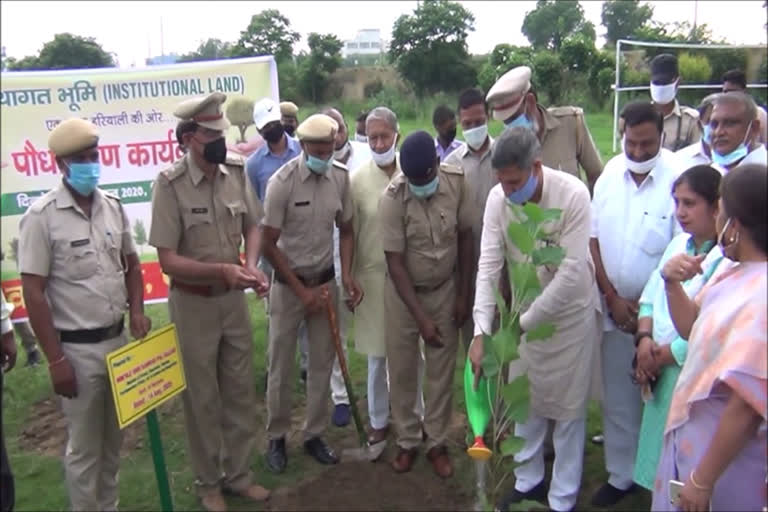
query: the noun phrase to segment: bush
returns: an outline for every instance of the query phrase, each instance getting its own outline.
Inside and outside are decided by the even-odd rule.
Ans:
[[[710,80],[712,73],[712,68],[706,56],[702,55],[692,55],[689,53],[681,53],[678,57],[678,63],[680,75],[683,81],[691,84],[706,83]]]
[[[376,95],[382,91],[384,87],[383,82],[378,77],[375,81],[369,82],[364,85],[364,97],[368,98]]]
[[[404,93],[398,89],[393,87],[384,86],[378,93],[368,99],[365,104],[365,109],[369,110],[378,106],[386,106],[396,113],[399,118],[417,118],[421,117],[422,111],[416,97],[412,92]]]
[[[560,100],[563,74],[562,71],[563,65],[558,55],[547,51],[541,51],[534,56],[533,63],[533,74],[537,90],[545,92],[548,97],[548,105],[557,105]]]

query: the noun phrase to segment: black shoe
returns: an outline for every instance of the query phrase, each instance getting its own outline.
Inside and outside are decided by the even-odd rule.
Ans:
[[[340,461],[331,448],[319,437],[315,437],[304,442],[304,448],[306,453],[310,455],[321,464],[331,465],[336,464]]]
[[[525,500],[535,501],[546,505],[548,490],[546,482],[543,480],[528,492],[521,492],[515,489],[503,496],[497,505],[496,510],[506,512],[511,504],[518,503]]]
[[[41,363],[41,357],[40,353],[37,349],[33,349],[27,352],[27,357],[26,366],[31,367],[36,366]]]
[[[591,502],[592,506],[598,507],[602,508],[612,506],[616,504],[628,495],[633,493],[637,490],[637,486],[634,484],[626,490],[621,490],[608,483],[604,483],[593,496]]]
[[[287,458],[284,438],[281,438],[269,441],[268,450],[266,456],[267,467],[274,473],[281,473],[285,470],[287,463]]]
[[[305,390],[306,390],[307,378],[307,370],[303,368],[300,372],[300,379],[301,383]]]

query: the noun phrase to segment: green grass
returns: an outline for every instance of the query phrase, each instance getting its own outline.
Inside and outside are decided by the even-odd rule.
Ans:
[[[32,405],[53,395],[46,368],[23,368],[25,356],[21,353],[16,369],[5,377],[3,408],[3,429],[16,481],[18,511],[67,510],[68,503],[61,462],[58,458],[24,450],[20,447],[20,437],[32,413]],[[186,454],[186,443],[180,404],[176,398],[170,406],[161,409],[160,422],[167,466],[176,510],[200,510],[193,488],[193,477]],[[121,459],[120,504],[122,510],[157,510],[159,506],[151,457],[143,425],[139,425],[141,439],[136,448]],[[257,481],[273,489],[289,487],[322,471],[334,471],[322,467],[300,454],[299,439],[291,439],[289,443],[289,466],[284,474],[276,476],[266,470],[262,456],[264,444],[258,444],[252,464]],[[255,382],[258,400],[254,406],[263,411],[266,324],[262,302],[250,293],[248,299],[253,329]],[[602,449],[587,441],[583,479],[579,509],[587,509],[591,495],[606,479]],[[587,114],[589,127],[605,161],[610,157],[611,117],[609,113]],[[354,333],[350,329],[350,367],[356,392],[359,397],[365,396],[366,367],[364,358],[352,350],[351,339]],[[474,485],[473,467],[463,453],[453,452],[458,471],[449,486],[458,484],[468,490]],[[462,383],[463,357],[459,357],[454,380],[455,410],[464,412],[464,403]],[[155,304],[146,307],[155,329],[168,324],[167,304]],[[621,503],[623,510],[649,510],[648,494],[642,492]],[[354,443],[354,431],[351,426],[344,429],[329,428],[328,436],[336,446],[344,440]],[[601,430],[599,408],[591,403],[588,418],[588,437]],[[404,135],[419,128],[433,131],[428,120],[401,120],[401,129]],[[294,396],[294,408],[303,411],[304,398],[297,384]],[[251,510],[255,508],[243,502],[229,499],[230,508],[234,510]],[[261,415],[257,426],[259,437],[263,435],[265,415]],[[498,135],[502,125],[494,120],[490,128],[492,134]],[[415,471],[429,471],[428,466],[420,458]],[[152,251],[145,249],[142,261],[155,260]],[[369,497],[361,496],[360,503],[365,503]]]

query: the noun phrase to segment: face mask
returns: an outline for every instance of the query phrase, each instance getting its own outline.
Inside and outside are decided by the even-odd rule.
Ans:
[[[745,157],[749,152],[746,142],[750,132],[752,123],[750,121],[744,139],[738,147],[726,155],[721,155],[712,147],[712,158],[713,162],[723,167],[732,165],[734,163]]]
[[[424,185],[414,185],[409,182],[409,189],[412,195],[418,198],[423,199],[431,197],[437,190],[439,182],[439,176],[436,175],[432,181]]]
[[[309,169],[316,174],[321,175],[325,174],[330,168],[332,163],[333,157],[328,160],[324,160],[308,154],[308,156],[306,163]]]
[[[480,148],[483,144],[487,138],[488,130],[487,123],[482,125],[471,129],[465,130],[463,132],[465,140],[471,149],[476,150]]]
[[[522,205],[531,199],[535,193],[538,183],[538,179],[534,171],[531,173],[525,185],[519,189],[511,193],[507,196],[508,200],[515,204]]]
[[[351,146],[349,142],[346,142],[343,147],[334,151],[334,159],[338,160],[342,160],[348,156],[351,150]]]
[[[445,141],[451,142],[455,139],[457,131],[457,130],[458,129],[454,128],[442,134],[440,134],[440,138]]]
[[[283,125],[284,130],[289,136],[293,136],[295,132],[296,129],[297,128],[292,125]]]
[[[711,128],[709,124],[703,126],[703,130],[702,139],[708,146],[711,146]]]
[[[734,238],[733,236],[727,245],[725,244],[723,239],[728,228],[730,224],[731,218],[728,218],[722,230],[718,235],[717,242],[723,254],[726,254],[726,250],[737,243],[739,238],[738,232]]]
[[[212,164],[221,164],[225,162],[227,151],[225,137],[221,137],[213,141],[209,142],[204,145],[203,158],[208,162]]]
[[[648,174],[655,166],[659,158],[660,158],[663,145],[663,134],[660,143],[658,152],[651,158],[642,162],[638,162],[631,159],[626,152],[624,138],[622,141],[622,149],[624,153],[625,164],[627,169],[636,174]]]
[[[269,143],[275,144],[279,142],[282,138],[286,130],[281,124],[275,124],[263,133],[263,138]]]
[[[377,153],[374,151],[371,152],[373,159],[377,166],[382,167],[388,166],[393,162],[395,158],[396,146],[396,138],[392,145],[386,152],[382,153]]]
[[[505,122],[505,126],[508,128],[519,126],[525,127],[534,130],[534,124],[527,116],[524,112],[509,122]]]
[[[363,134],[356,133],[355,136],[355,140],[362,143],[367,143],[368,141],[368,137],[365,135],[361,135]]]
[[[99,181],[100,175],[100,163],[96,162],[88,162],[84,163],[68,163],[69,172],[69,176],[65,177],[70,186],[82,196],[90,196],[95,189]]]
[[[677,81],[670,84],[662,85],[650,84],[650,91],[652,99],[655,103],[665,105],[675,100]]]

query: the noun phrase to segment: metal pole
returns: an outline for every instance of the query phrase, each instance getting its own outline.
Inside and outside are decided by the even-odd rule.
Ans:
[[[146,414],[146,421],[149,435],[150,445],[160,497],[161,507],[162,512],[173,512],[172,498],[164,458],[161,436],[156,411],[153,410]]]
[[[616,41],[616,61],[615,76],[614,99],[614,108],[612,140],[612,152],[615,153],[617,148],[616,149],[617,138],[619,98],[620,89],[619,86],[620,54],[620,47],[621,41]]]

